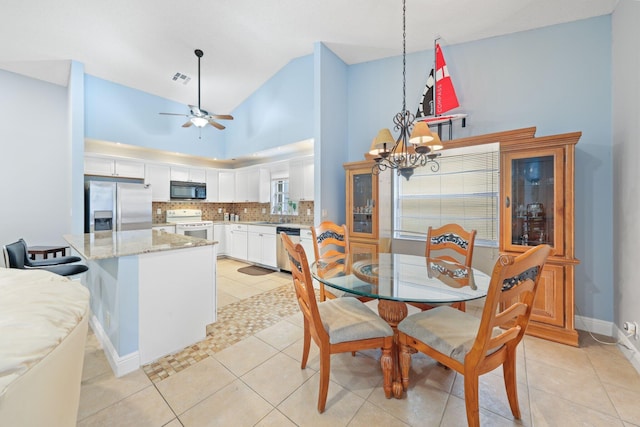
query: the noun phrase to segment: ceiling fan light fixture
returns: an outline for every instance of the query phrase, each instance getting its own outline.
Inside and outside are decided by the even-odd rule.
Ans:
[[[209,123],[208,120],[202,117],[192,117],[190,120],[193,124],[194,125],[199,128],[203,128],[204,127]]]

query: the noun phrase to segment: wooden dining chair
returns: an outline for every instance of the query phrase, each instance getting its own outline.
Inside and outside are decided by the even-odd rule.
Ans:
[[[285,233],[281,233],[281,238],[288,253],[295,292],[304,320],[304,336],[301,369],[305,369],[309,353],[312,338],[320,350],[320,382],[317,409],[321,414],[325,408],[329,383],[331,354],[381,348],[382,352],[380,361],[383,375],[383,389],[387,398],[391,398],[393,360],[391,355],[394,332],[389,325],[361,302],[352,297],[337,298],[318,303],[313,286],[305,252],[301,244],[294,244]]]
[[[459,225],[451,223],[438,228],[429,227],[426,241],[425,254],[426,258],[435,257],[459,263],[471,268],[476,232],[476,230],[467,231]]]
[[[451,223],[435,229],[430,226],[428,230],[425,249],[425,256],[428,258],[437,258],[459,263],[471,268],[472,262],[476,230],[467,231],[458,224]],[[464,302],[454,304],[454,307],[462,311],[466,311],[466,306]],[[424,309],[433,307],[419,307]]]
[[[442,306],[408,316],[398,324],[398,342],[400,346],[400,365],[403,389],[407,391],[412,352],[419,351],[463,375],[464,379],[465,401],[468,426],[480,426],[478,394],[479,376],[502,365],[506,391],[513,417],[520,419],[520,412],[517,394],[516,363],[516,349],[526,330],[532,310],[532,306],[544,264],[552,249],[547,245],[539,245],[516,257],[504,255],[499,258],[494,267],[481,319],[448,306]]]
[[[340,262],[341,258],[344,263],[344,259],[349,253],[349,244],[348,231],[346,225],[338,225],[330,221],[323,221],[316,227],[312,226],[311,229],[314,246],[314,254],[316,263],[321,259],[327,262]],[[339,296],[334,293],[326,290],[323,284],[319,282],[320,301],[325,301],[327,298],[334,299]]]

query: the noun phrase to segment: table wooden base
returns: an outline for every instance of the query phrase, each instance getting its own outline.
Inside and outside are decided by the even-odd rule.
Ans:
[[[400,351],[397,336],[397,326],[408,314],[408,309],[406,303],[403,302],[380,299],[378,302],[378,310],[380,317],[386,321],[391,326],[394,331],[394,340],[392,350],[393,367],[392,386],[392,390],[394,397],[399,398],[403,397],[404,388],[402,384],[401,375],[399,364]]]
[[[61,256],[65,256],[66,252],[67,246],[32,246],[28,248],[28,252],[30,256],[31,260],[35,260],[36,255],[42,255],[44,259],[48,259],[48,255],[52,254],[55,259],[59,251]]]

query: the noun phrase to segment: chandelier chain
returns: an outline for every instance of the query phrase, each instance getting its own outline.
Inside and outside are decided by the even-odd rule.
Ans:
[[[406,0],[403,0],[403,58],[403,98],[402,111],[406,111]]]

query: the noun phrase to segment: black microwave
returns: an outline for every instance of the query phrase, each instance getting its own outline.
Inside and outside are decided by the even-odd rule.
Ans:
[[[170,181],[170,199],[189,199],[202,200],[206,199],[206,184],[204,183],[189,182],[175,181]]]

